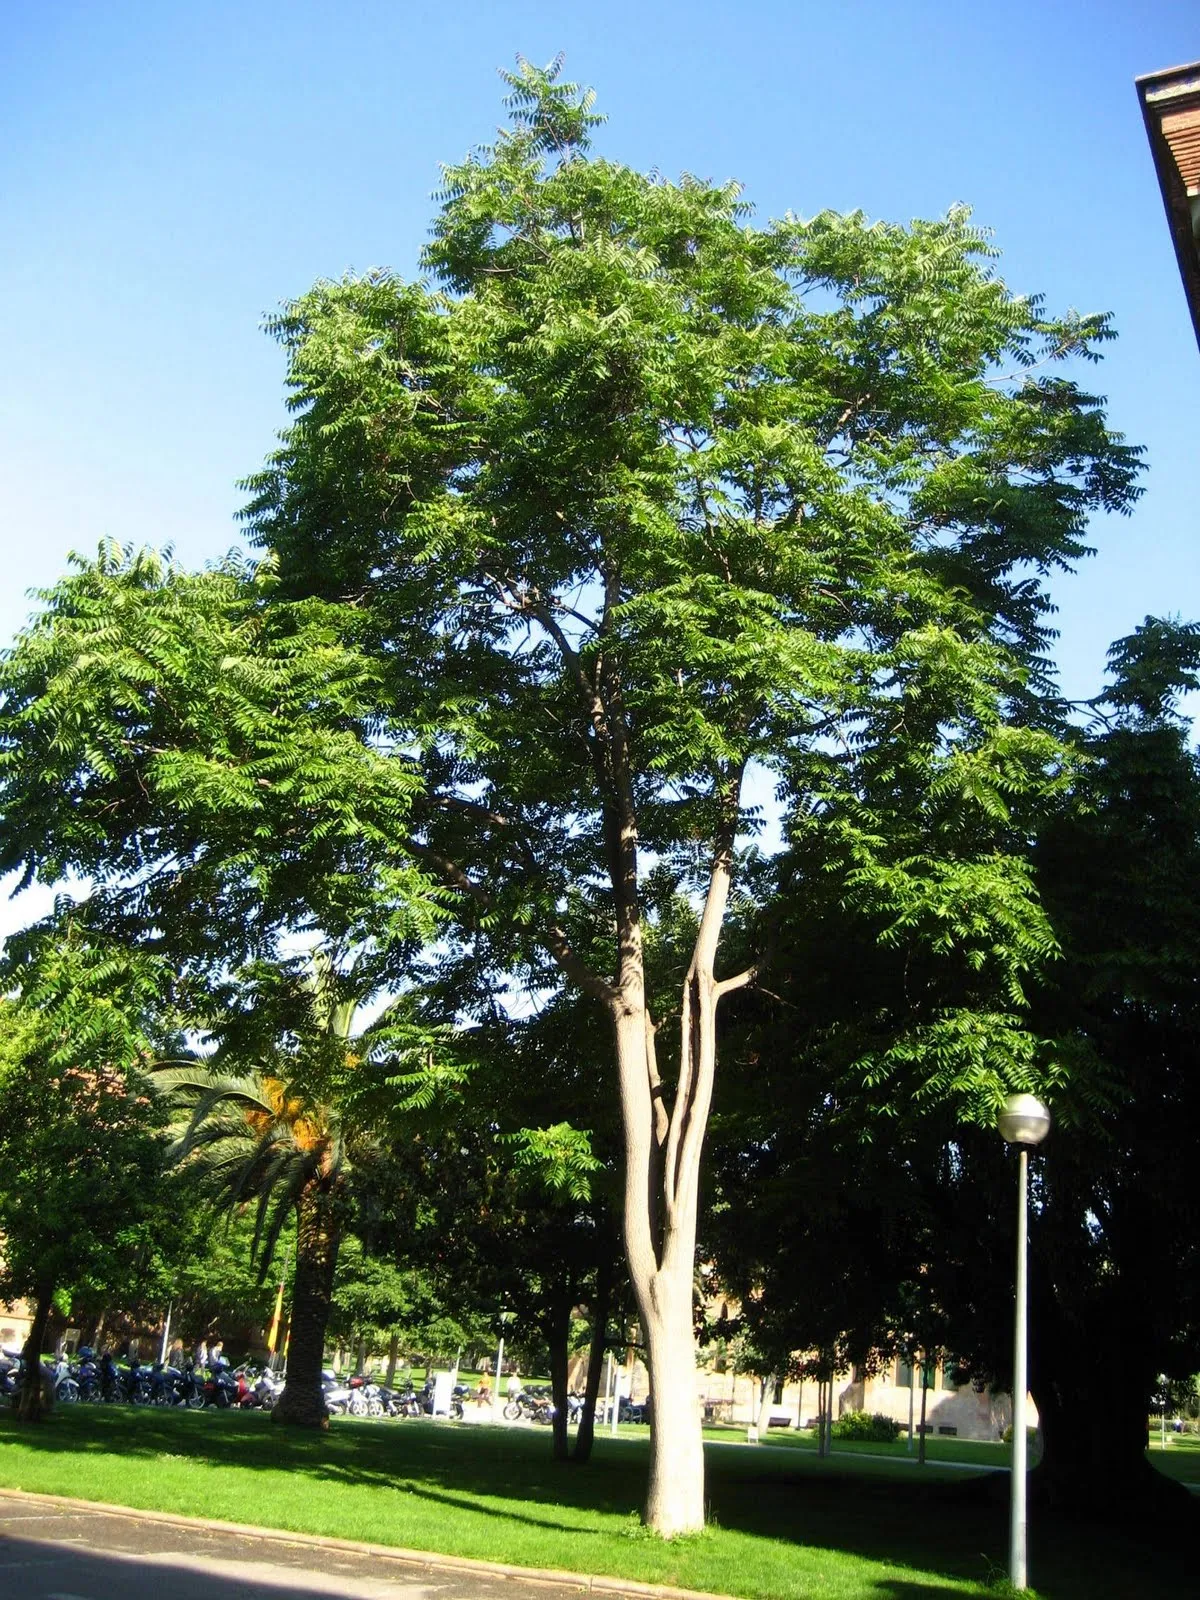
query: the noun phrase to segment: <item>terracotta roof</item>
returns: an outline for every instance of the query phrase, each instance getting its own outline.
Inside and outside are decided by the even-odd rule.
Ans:
[[[1137,78],[1136,85],[1195,332],[1200,344],[1200,61]]]

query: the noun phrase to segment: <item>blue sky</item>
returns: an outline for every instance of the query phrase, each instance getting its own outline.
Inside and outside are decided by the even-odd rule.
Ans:
[[[4,358],[0,373],[0,641],[27,613],[26,589],[54,580],[71,548],[91,552],[102,537],[174,547],[196,563],[236,543],[237,480],[259,465],[283,419],[280,354],[259,329],[263,316],[317,278],[384,264],[411,274],[431,216],[439,165],[489,137],[501,117],[498,69],[520,52],[541,62],[564,49],[569,76],[594,84],[610,120],[599,148],[638,166],[740,179],[761,217],[835,207],[903,221],[966,200],[1003,250],[1002,273],[1016,289],[1045,292],[1051,307],[1114,311],[1121,339],[1087,379],[1108,395],[1113,423],[1148,449],[1147,491],[1133,518],[1097,522],[1098,555],[1060,588],[1063,679],[1071,694],[1095,692],[1107,643],[1152,611],[1200,616],[1200,573],[1193,548],[1200,369],[1133,88],[1134,75],[1200,56],[1196,0],[1065,0],[1044,4],[778,0],[577,3],[259,0],[154,0],[8,0],[0,75],[0,305]]]

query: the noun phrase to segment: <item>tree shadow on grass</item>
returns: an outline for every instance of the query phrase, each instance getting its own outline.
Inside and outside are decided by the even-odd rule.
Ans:
[[[60,1413],[41,1429],[16,1431],[6,1418],[0,1425],[0,1439],[18,1437],[38,1454],[117,1455],[129,1459],[182,1458],[212,1467],[293,1474],[308,1481],[405,1496],[572,1540],[571,1565],[587,1570],[591,1540],[618,1533],[638,1511],[645,1484],[646,1454],[643,1440],[598,1440],[596,1456],[587,1467],[553,1464],[544,1433],[404,1421],[372,1424],[338,1420],[326,1435],[305,1435],[282,1430],[260,1415],[89,1411]],[[888,1476],[848,1463],[832,1471],[794,1451],[748,1450],[710,1452],[708,1487],[710,1516],[724,1530],[911,1569],[912,1580],[877,1580],[880,1600],[979,1593],[978,1586],[1003,1574],[1007,1537],[1007,1478]],[[1159,1530],[1142,1539],[1115,1528],[1100,1529],[1034,1510],[1031,1525],[1031,1575],[1044,1600],[1117,1600],[1191,1590],[1186,1548],[1164,1548]]]

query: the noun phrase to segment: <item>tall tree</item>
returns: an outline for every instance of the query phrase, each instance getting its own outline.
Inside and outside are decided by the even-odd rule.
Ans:
[[[1045,1491],[1085,1503],[1101,1481],[1105,1503],[1136,1505],[1164,1485],[1145,1462],[1146,1420],[1162,1374],[1183,1379],[1200,1367],[1200,1195],[1192,1178],[1200,1152],[1200,1006],[1195,986],[1200,953],[1200,913],[1195,888],[1200,869],[1200,766],[1179,695],[1200,683],[1200,626],[1150,618],[1110,650],[1112,682],[1097,702],[1082,742],[1086,755],[1070,808],[1042,832],[1037,851],[1039,882],[1065,957],[1048,970],[1036,1001],[1036,1022],[1074,1062],[1076,1093],[1067,1100],[1041,1160],[1032,1237],[1030,1383],[1043,1424]]]
[[[1012,294],[989,268],[991,249],[963,212],[902,228],[835,216],[752,227],[736,186],[647,176],[589,154],[593,96],[523,62],[508,78],[512,123],[496,143],[448,170],[425,262],[434,282],[403,283],[386,272],[317,287],[278,318],[296,418],[252,488],[251,527],[276,553],[283,593],[348,603],[387,683],[377,709],[397,760],[422,777],[407,847],[457,895],[461,926],[504,930],[506,966],[532,988],[569,984],[589,995],[611,1030],[625,1141],[624,1241],[647,1348],[654,1403],[647,1522],[669,1536],[703,1523],[703,1457],[694,1382],[693,1285],[700,1161],[714,1078],[719,1003],[754,977],[718,962],[742,834],[757,822],[742,793],[748,769],[773,772],[794,815],[819,836],[834,796],[853,801],[862,747],[891,751],[949,817],[1004,809],[1012,794],[1045,785],[1059,758],[1054,738],[1029,726],[1030,693],[1046,670],[1047,606],[1038,576],[1079,556],[1089,509],[1130,504],[1137,456],[1107,430],[1098,402],[1065,378],[1034,371],[1110,336],[1103,318],[1049,318],[1036,297]],[[1043,932],[1023,865],[1000,852],[973,862],[969,875],[942,873],[937,836],[885,865],[868,815],[846,803],[832,826],[897,918],[968,895],[976,918],[1006,907],[1002,936],[1035,946]],[[665,881],[692,907],[691,939],[672,999],[648,989],[644,941]],[[580,896],[603,911],[606,938],[589,956],[572,935]]]

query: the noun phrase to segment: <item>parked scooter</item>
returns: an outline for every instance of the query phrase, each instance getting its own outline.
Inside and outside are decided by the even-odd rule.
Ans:
[[[204,1384],[205,1403],[222,1410],[238,1405],[238,1382],[231,1372],[228,1363],[222,1359],[210,1364],[207,1378]]]
[[[324,1399],[326,1408],[330,1415],[344,1415],[349,1411],[352,1391],[349,1385],[341,1382],[331,1370],[325,1369],[322,1374]]]

